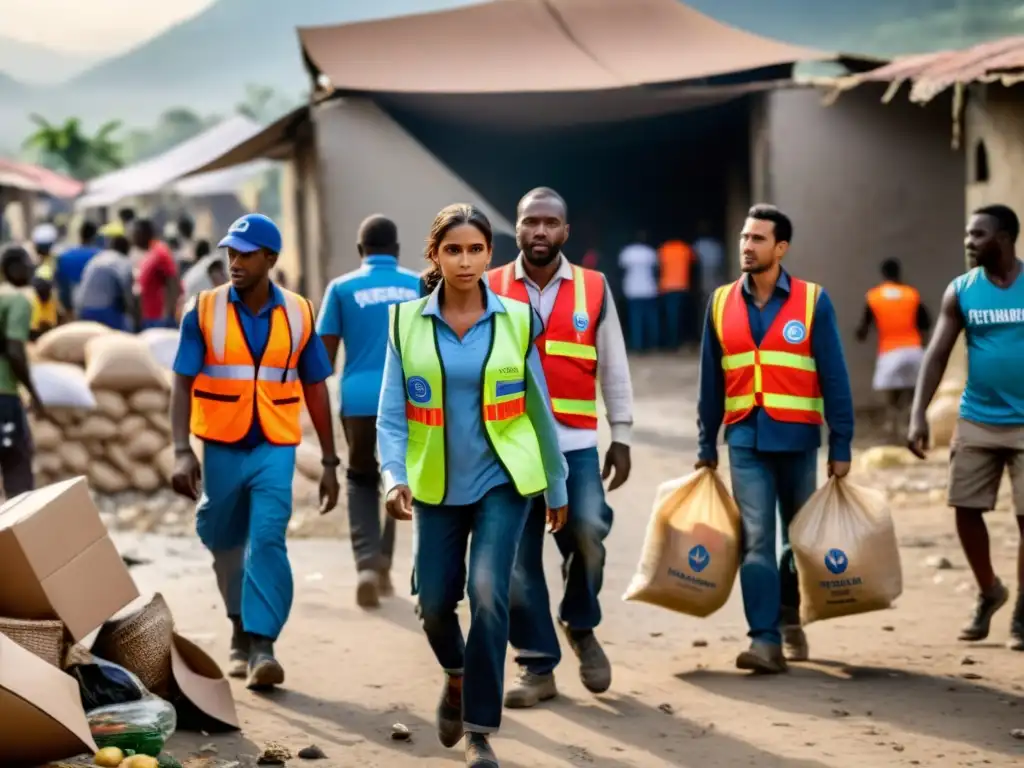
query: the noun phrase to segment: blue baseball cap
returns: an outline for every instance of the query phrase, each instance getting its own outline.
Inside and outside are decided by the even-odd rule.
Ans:
[[[233,223],[229,229],[228,235],[219,242],[218,248],[231,248],[244,253],[254,252],[262,248],[278,255],[282,249],[282,238],[279,228],[269,217],[255,212],[241,217]]]

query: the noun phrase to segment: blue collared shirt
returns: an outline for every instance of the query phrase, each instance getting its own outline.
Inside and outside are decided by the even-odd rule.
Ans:
[[[815,308],[811,343],[824,403],[824,415],[829,428],[829,460],[850,462],[854,425],[854,414],[850,384],[834,307],[827,293],[822,288]],[[722,350],[713,326],[712,308],[709,303],[704,327],[699,378],[700,383],[698,409],[699,459],[717,460],[717,438],[724,416],[724,374],[721,366]],[[726,427],[725,442],[732,447],[752,448],[768,452],[802,451],[818,448],[821,443],[820,427],[813,425],[778,422],[760,408],[756,408],[743,421]],[[790,294],[790,281],[787,273],[782,271],[773,295],[763,309],[756,307],[749,286],[749,276],[744,277],[743,296],[747,304],[750,327],[755,343],[760,344]]]
[[[336,336],[344,343],[344,365],[340,385],[341,415],[350,417],[376,416],[382,383],[388,335],[388,307],[392,304],[419,298],[419,274],[399,266],[396,256],[372,255],[365,258],[360,268],[335,279],[328,286],[317,323],[318,333],[322,336]]]
[[[243,332],[254,357],[254,362],[258,365],[269,339],[271,313],[273,309],[284,304],[284,297],[279,288],[272,283],[270,296],[266,304],[255,315],[242,301],[234,287],[229,287],[229,302],[236,308]],[[193,300],[188,307],[182,319],[178,348],[173,368],[175,373],[183,376],[194,377],[200,373],[205,362],[206,344],[199,324],[197,302]],[[300,381],[305,385],[315,384],[326,380],[332,373],[332,368],[324,345],[318,334],[314,331],[299,357],[297,369]],[[240,448],[250,448],[265,441],[265,437],[257,415],[255,414],[249,434],[235,445]]]
[[[439,306],[440,285],[429,296],[422,314],[433,318],[438,349],[446,377],[446,394],[444,416],[448,440],[459,448],[447,452],[447,486],[444,504],[454,506],[471,504],[479,500],[490,490],[511,481],[488,443],[482,418],[481,376],[491,345],[491,316],[506,311],[500,299],[486,286],[486,309],[481,317],[461,340],[443,317]],[[408,426],[406,414],[406,385],[401,359],[389,339],[377,422],[378,448],[387,491],[399,484],[408,484],[406,461]],[[548,507],[555,508],[567,505],[566,483],[568,468],[560,449],[546,382],[536,345],[531,345],[526,362],[526,410],[537,434],[548,485],[545,495]],[[540,333],[542,325],[537,317],[535,335]]]

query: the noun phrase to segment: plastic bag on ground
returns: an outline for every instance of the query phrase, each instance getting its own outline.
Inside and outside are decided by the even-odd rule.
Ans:
[[[845,479],[832,478],[807,501],[790,526],[789,535],[798,573],[801,601],[801,620],[802,624],[889,608],[902,591],[902,571],[897,539],[888,506],[883,493],[856,485]]]
[[[120,666],[93,656],[88,663],[79,663],[71,666],[65,671],[78,681],[83,707],[87,713],[103,707],[138,701],[150,694],[137,676]]]
[[[99,748],[114,747],[154,757],[159,756],[166,742],[175,731],[177,726],[176,712],[172,704],[155,696],[150,695],[137,701],[102,707],[88,712],[87,716],[93,738]]]
[[[701,469],[686,477],[664,483],[658,488],[637,572],[623,596],[623,600],[648,603],[693,616],[706,617],[718,610],[728,601],[739,567],[741,532],[740,512],[718,474],[710,469]]]
[[[34,386],[44,406],[88,410],[96,409],[97,403],[88,383],[84,372],[80,367],[66,363],[43,362],[34,364],[30,369],[30,375]]]

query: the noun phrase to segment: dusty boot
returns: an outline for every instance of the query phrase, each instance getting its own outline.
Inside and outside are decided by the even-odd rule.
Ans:
[[[466,764],[468,768],[499,768],[499,763],[486,735],[478,733],[469,733],[466,742]]]
[[[573,630],[563,625],[563,629],[569,641],[570,645],[580,662],[580,678],[585,687],[592,693],[599,694],[606,692],[610,688],[612,676],[611,664],[592,630]]]
[[[379,595],[380,587],[380,577],[377,571],[373,570],[363,570],[358,573],[357,591],[356,600],[358,605],[363,608],[374,608],[379,607],[380,603]]]
[[[990,632],[990,626],[993,615],[1009,601],[1009,591],[1003,583],[997,580],[995,586],[987,593],[980,593],[977,602],[974,613],[969,624],[962,629],[958,637],[959,641],[974,642],[986,639]]]
[[[461,676],[446,675],[446,679],[436,712],[436,722],[438,737],[442,746],[449,748],[453,747],[463,738],[464,732],[462,710],[462,681]]]
[[[807,661],[809,657],[809,647],[806,635],[800,623],[798,610],[790,609],[783,609],[781,626],[784,656],[789,661],[800,662]]]
[[[535,674],[525,669],[521,669],[517,684],[505,692],[504,706],[511,709],[524,708],[531,708],[542,702],[555,698],[558,694],[553,673],[541,675]]]
[[[249,637],[244,631],[240,617],[230,617],[233,627],[230,648],[228,672],[229,677],[241,679],[245,679],[248,673],[249,651]]]
[[[268,690],[284,683],[285,676],[283,668],[274,656],[273,640],[258,635],[250,634],[250,654],[248,668],[247,688],[254,691]]]
[[[780,674],[787,671],[787,664],[780,645],[769,643],[759,640],[754,640],[749,649],[739,654],[736,661],[736,667],[741,670],[750,671],[760,674]]]
[[[378,592],[381,597],[390,597],[394,596],[395,592],[394,586],[390,574],[390,570],[381,570],[379,573],[379,581]]]
[[[1019,594],[1015,608],[1010,630],[1010,637],[1007,643],[1008,649],[1015,651],[1024,651],[1024,595]]]

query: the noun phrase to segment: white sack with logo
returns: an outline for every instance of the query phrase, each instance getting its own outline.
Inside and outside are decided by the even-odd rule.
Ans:
[[[648,603],[693,616],[707,617],[727,603],[739,568],[741,531],[740,513],[734,501],[715,471],[703,468],[688,476],[663,483],[657,491],[641,557],[636,572],[622,600]]]
[[[802,624],[889,608],[902,592],[902,572],[897,540],[889,509],[883,493],[842,480],[832,478],[807,501],[790,526],[789,535],[798,574],[801,600],[801,620]]]

